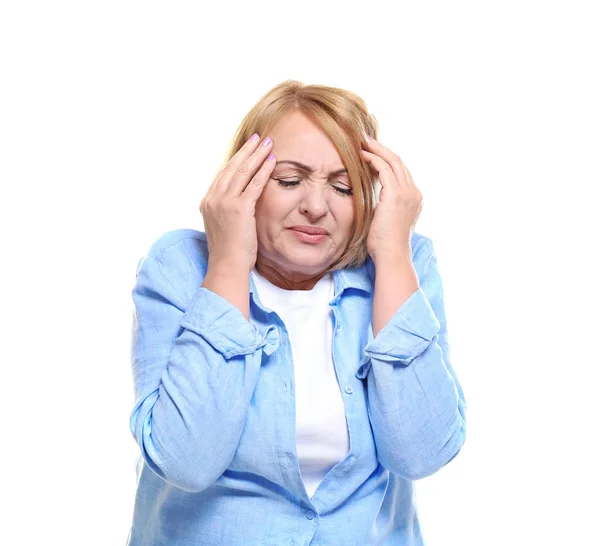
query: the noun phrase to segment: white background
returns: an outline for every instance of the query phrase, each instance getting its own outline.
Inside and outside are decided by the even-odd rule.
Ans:
[[[428,546],[600,544],[599,502],[598,289],[598,185],[600,181],[599,32],[592,2],[325,2],[63,2],[10,1],[0,7],[0,162],[2,241],[2,347],[1,446],[3,515],[0,536],[1,544],[125,545],[133,508],[137,447],[127,427],[133,402],[129,349],[135,265],[154,240],[168,229],[202,227],[198,206],[239,122],[261,95],[284,78],[344,87],[361,95],[380,123],[380,141],[403,157],[425,199],[417,231],[433,238],[444,280],[453,362],[468,399],[468,438],[460,455],[436,475],[418,482],[419,512]]]

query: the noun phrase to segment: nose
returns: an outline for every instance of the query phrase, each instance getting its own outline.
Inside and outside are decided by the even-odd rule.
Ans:
[[[300,203],[300,212],[312,221],[315,221],[325,216],[328,211],[328,205],[325,191],[321,184],[307,184],[304,189]]]

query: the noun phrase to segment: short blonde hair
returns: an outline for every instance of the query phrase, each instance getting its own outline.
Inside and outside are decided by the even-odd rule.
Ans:
[[[296,80],[287,80],[275,86],[261,98],[245,117],[239,126],[229,146],[223,166],[228,162],[255,132],[264,137],[280,119],[290,113],[297,111],[301,112],[320,128],[330,139],[336,148],[348,173],[349,179],[353,192],[355,215],[354,227],[348,247],[343,254],[327,271],[331,271],[347,267],[357,267],[363,264],[368,256],[366,242],[377,199],[375,184],[377,177],[377,171],[362,159],[360,150],[365,147],[365,134],[377,140],[378,124],[376,118],[369,113],[363,99],[353,93],[343,89],[321,85],[306,85]]]

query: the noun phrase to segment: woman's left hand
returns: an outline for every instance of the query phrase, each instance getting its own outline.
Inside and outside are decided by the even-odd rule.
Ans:
[[[369,139],[367,143],[368,150],[361,150],[363,159],[374,167],[378,172],[380,181],[382,186],[379,199],[370,228],[367,240],[367,249],[374,263],[390,261],[394,262],[407,257],[412,258],[410,241],[413,230],[422,208],[422,194],[413,182],[411,174],[398,156],[376,140]]]

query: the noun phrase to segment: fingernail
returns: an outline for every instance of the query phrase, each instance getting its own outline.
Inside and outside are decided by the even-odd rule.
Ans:
[[[275,157],[273,153],[270,153],[268,157],[266,158],[269,160],[273,160]]]
[[[267,137],[262,144],[262,145],[266,147],[267,146],[272,142],[270,141],[272,141],[270,137]]]
[[[255,142],[259,137],[260,136],[256,133],[255,132],[249,140],[249,142]]]

